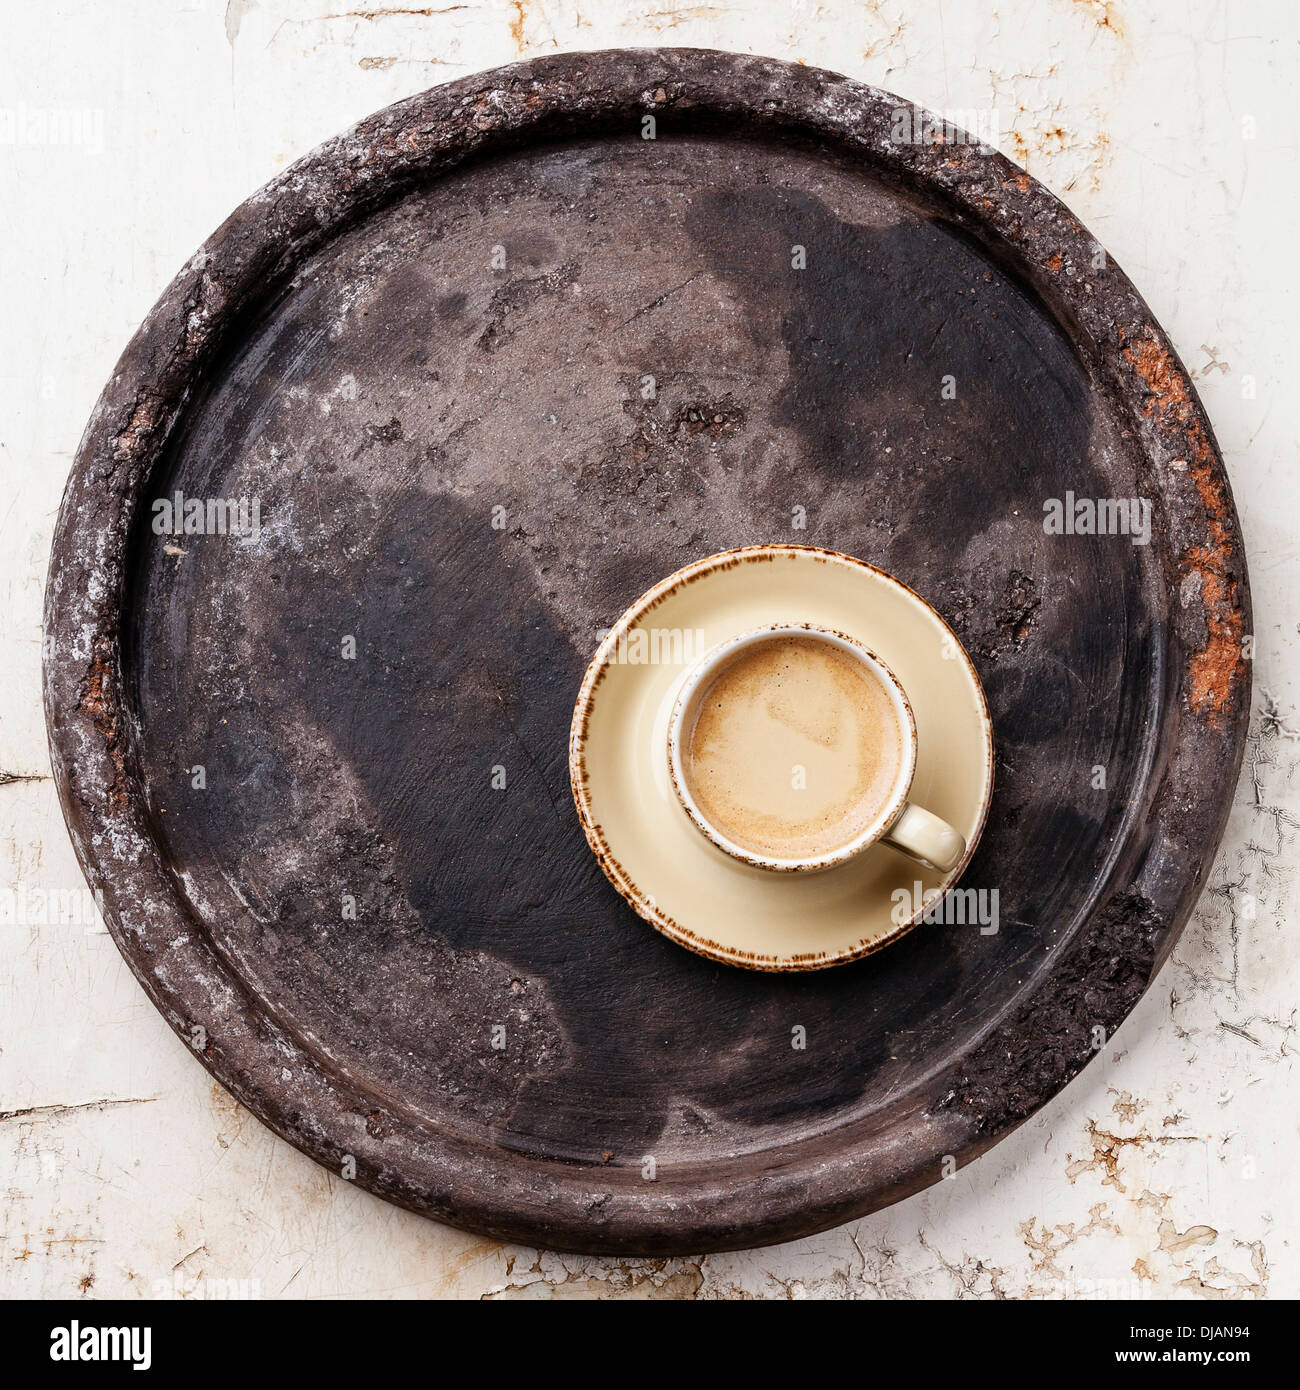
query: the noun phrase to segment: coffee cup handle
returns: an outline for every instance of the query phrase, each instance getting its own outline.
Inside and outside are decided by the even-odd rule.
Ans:
[[[949,872],[959,863],[966,851],[966,843],[963,837],[947,822],[913,803],[908,803],[883,837],[885,841],[927,866],[941,872]]]

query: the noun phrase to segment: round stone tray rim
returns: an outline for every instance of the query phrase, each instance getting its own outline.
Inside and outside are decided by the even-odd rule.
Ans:
[[[133,712],[124,690],[118,627],[128,565],[127,537],[142,487],[227,331],[289,277],[292,266],[380,204],[485,154],[596,132],[658,112],[661,134],[680,120],[821,139],[935,199],[956,222],[983,233],[1077,330],[1113,389],[1132,399],[1132,419],[1157,474],[1180,566],[1199,579],[1199,601],[1175,667],[1177,735],[1158,793],[1181,817],[1160,822],[1142,874],[1099,895],[1100,940],[1062,942],[1056,968],[1087,984],[1130,945],[1114,927],[1136,912],[1149,922],[1157,968],[1189,915],[1223,827],[1244,744],[1251,678],[1238,638],[1249,629],[1249,589],[1230,489],[1190,379],[1141,299],[1117,267],[1098,283],[1078,273],[1095,241],[1053,196],[1003,157],[968,144],[900,146],[889,139],[890,113],[913,106],[878,90],[817,69],[703,50],[616,50],[548,57],[467,78],[401,101],[318,148],[246,201],[183,268],[129,344],[87,424],[65,492],[52,552],[45,616],[45,702],[54,775],[76,852],[124,956],[157,1007],[226,1088],[283,1137],[335,1171],[351,1155],[360,1184],[395,1202],[491,1236],[590,1252],[676,1254],[786,1240],[860,1215],[934,1182],[930,1154],[974,1158],[1048,1099],[1085,1061],[1063,1046],[1049,1063],[999,1065],[977,1055],[951,1080],[958,1106],[908,1102],[909,1129],[865,1136],[856,1124],[772,1162],[672,1175],[653,1185],[625,1172],[545,1162],[421,1130],[396,1113],[377,1138],[366,1125],[374,1099],[331,1073],[225,970],[151,840],[147,804],[133,770]],[[1014,1020],[990,1019],[991,1056],[1001,1053],[999,1031],[1066,1026],[1034,1001]],[[1135,1001],[1122,993],[1107,994],[1118,1023]],[[1105,918],[1105,898],[1122,916]]]

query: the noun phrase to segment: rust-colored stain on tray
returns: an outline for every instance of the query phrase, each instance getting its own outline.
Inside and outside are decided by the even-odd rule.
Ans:
[[[1150,392],[1142,410],[1155,417],[1164,428],[1186,440],[1188,457],[1184,461],[1204,511],[1211,543],[1189,546],[1181,558],[1186,573],[1197,575],[1208,635],[1204,645],[1190,654],[1188,699],[1191,709],[1222,725],[1226,718],[1236,686],[1245,679],[1248,667],[1245,653],[1243,617],[1237,581],[1230,573],[1233,562],[1240,564],[1240,544],[1227,495],[1224,474],[1215,449],[1207,435],[1185,371],[1177,363],[1168,347],[1150,334],[1125,344],[1123,352]]]

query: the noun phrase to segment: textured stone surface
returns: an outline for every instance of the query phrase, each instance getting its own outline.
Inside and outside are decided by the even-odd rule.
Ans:
[[[1119,1133],[1112,1134],[1104,1119],[1095,1120],[1085,1134],[1092,1146],[1092,1158],[1071,1156],[1072,1177],[1075,1184],[1083,1183],[1089,1175],[1104,1171],[1105,1175],[1101,1180],[1103,1187],[1124,1186],[1124,1170],[1149,1151],[1160,1158],[1179,1149],[1181,1136],[1161,1132],[1154,1137],[1147,1131],[1160,1129],[1159,1120],[1166,1118],[1177,1121],[1179,1113],[1176,1109],[1154,1121],[1148,1121],[1140,1108],[1134,1109],[1133,1092],[1126,1097],[1122,1094],[1115,1099],[1116,1119],[1110,1127]],[[1258,1282],[1257,1263],[1263,1259],[1263,1250],[1254,1239],[1246,1240],[1242,1247],[1243,1257],[1234,1263],[1227,1257],[1214,1256],[1213,1243],[1217,1237],[1213,1234],[1207,1235],[1200,1228],[1211,1230],[1207,1220],[1197,1224],[1198,1234],[1190,1243],[1178,1241],[1181,1215],[1172,1195],[1163,1200],[1151,1196],[1152,1189],[1148,1188],[1145,1195],[1152,1198],[1146,1202],[1139,1193],[1134,1209],[1152,1225],[1158,1239],[1156,1247],[1143,1258],[1143,1267],[1152,1270],[1152,1278],[1158,1278],[1161,1262],[1157,1257],[1157,1249],[1169,1257],[1163,1262],[1173,1267],[1167,1273],[1177,1273],[1180,1265],[1186,1263],[1188,1252],[1206,1252],[1196,1267],[1204,1272],[1196,1275],[1204,1285],[1211,1286],[1216,1282],[1232,1284]],[[1031,1220],[1024,1240],[1030,1266],[1035,1266],[1033,1253],[1036,1248],[1042,1257],[1037,1264],[1042,1266],[1043,1282],[1070,1277],[1053,1271],[1060,1269],[1073,1269],[1075,1277],[1080,1277],[1074,1256],[1057,1261],[1052,1252],[1054,1247],[1060,1248],[1087,1233],[1090,1247],[1095,1242],[1103,1250],[1111,1227],[1121,1228],[1122,1218],[1107,1210],[1099,1211],[1095,1205],[1090,1208],[1086,1224],[1081,1220],[1070,1223],[1069,1238],[1056,1232],[1056,1227],[1049,1222],[1037,1234]],[[1192,615],[1201,630],[1192,634],[1197,649],[1211,653],[1195,673],[1197,700],[1208,715],[1212,715],[1221,702],[1222,680],[1230,677],[1230,670],[1225,672],[1219,653],[1230,643],[1232,634],[1215,636],[1215,622],[1230,622],[1228,618],[1216,618],[1213,609],[1198,608],[1191,604]],[[1179,417],[1182,407],[1180,402],[1162,393],[1162,385],[1165,369],[1159,354],[1148,345],[1140,343],[1133,350],[1134,366],[1150,384],[1152,391],[1152,412],[1159,420],[1169,414],[1173,425],[1186,424]],[[1020,631],[1029,615],[1026,605],[1033,603],[1022,587],[1011,589],[1002,599],[1000,613],[990,615],[992,626],[988,636],[976,635],[971,644],[978,650],[985,645],[989,659],[996,656],[999,650],[996,632],[1000,620],[1013,637]],[[672,1295],[691,1291],[693,1281],[688,1272],[686,1277],[669,1269],[650,1266],[628,1276],[629,1283],[643,1287],[661,1287]],[[834,1285],[837,1276],[845,1288],[850,1287],[855,1270],[859,1279],[871,1282],[870,1270],[881,1261],[870,1259],[870,1250],[860,1258],[854,1253],[852,1260],[836,1262],[832,1257],[820,1275]],[[1187,577],[1192,591],[1199,584],[1203,596],[1212,604],[1216,601],[1215,586],[1225,582],[1215,557],[1211,553],[1201,565],[1189,567]],[[760,1264],[757,1268],[774,1271],[776,1277],[798,1278],[801,1255],[796,1251],[764,1254],[744,1257],[744,1261],[774,1261],[783,1256],[787,1256],[785,1264]],[[548,1276],[551,1284],[564,1277],[563,1271],[573,1270],[576,1287],[583,1287],[581,1281],[587,1277],[589,1268],[578,1262],[564,1262],[549,1257],[539,1265],[538,1275]],[[952,1271],[968,1270],[972,1262],[945,1254],[934,1262],[935,1291],[943,1291],[943,1283]],[[902,1279],[898,1292],[927,1287],[924,1273],[926,1242],[916,1246],[919,1274]],[[1287,720],[1282,710],[1275,708],[1268,725],[1268,737],[1275,742],[1280,738],[1284,741],[1287,735]],[[152,423],[146,414],[142,416],[133,410],[124,424],[127,443],[133,432]],[[990,1247],[989,1259],[971,1257],[979,1270],[970,1276],[973,1291],[981,1291],[981,1271],[994,1268]],[[1022,1258],[1018,1285],[1014,1277],[1009,1288],[1004,1276],[1001,1286],[1004,1291],[1014,1292],[1032,1286]],[[987,1164],[1000,1162],[1000,1149],[998,1154],[983,1160],[981,1164],[956,1180],[955,1186],[964,1187],[972,1181],[972,1173],[977,1179],[981,1168]],[[37,1111],[42,1118],[40,1123],[64,1122],[68,1118],[57,1111]],[[1262,893],[1259,898],[1255,924],[1269,915]],[[91,709],[100,695],[93,683],[85,691]],[[920,1201],[931,1204],[944,1201],[944,1188]],[[1271,755],[1263,759],[1258,775],[1266,778],[1268,766],[1277,762]],[[1248,890],[1239,886],[1235,891],[1235,897],[1227,901],[1229,906],[1238,909],[1241,905],[1235,900]],[[362,1199],[343,1192],[332,1200],[343,1203]],[[1068,195],[1078,210],[1088,216],[1088,209],[1078,206],[1077,191],[1071,190]],[[928,100],[933,104],[939,104],[928,93],[906,89],[908,93]],[[934,1231],[930,1230],[925,1239],[931,1249],[938,1248]],[[820,1247],[816,1241],[808,1244],[824,1251],[829,1248],[826,1244],[832,1237],[822,1237]],[[1120,1271],[1112,1277],[1132,1278],[1139,1277],[1130,1268],[1128,1272]],[[1280,837],[1287,822],[1275,817],[1269,824],[1277,824]],[[1235,920],[1238,913],[1234,911],[1234,932],[1231,939],[1235,950],[1239,939]],[[372,66],[361,68],[362,72],[390,71],[391,68]],[[6,795],[26,794],[26,788],[6,788]],[[1106,26],[1098,42],[1110,42],[1110,26]],[[89,1110],[90,1116],[104,1113],[114,1117],[120,1110],[112,1111]],[[725,35],[709,35],[709,42],[727,42]],[[710,1260],[707,1265],[710,1271],[720,1268],[720,1261]],[[1243,1026],[1246,1033],[1257,1039],[1259,1030]],[[885,85],[903,85],[892,78],[884,79]],[[208,1277],[221,1277],[216,1269],[208,1269]],[[1111,247],[1120,251],[1121,260],[1131,264],[1130,259],[1124,256],[1122,248]],[[1010,153],[1016,153],[1015,141],[1006,144]],[[1150,294],[1150,287],[1139,273],[1139,281]],[[976,611],[983,617],[982,604],[987,597],[980,594],[981,606]],[[389,423],[385,421],[370,422],[382,429]],[[1127,1119],[1135,1123],[1131,1132],[1123,1122]],[[14,1117],[28,1124],[36,1123],[27,1117]],[[839,59],[831,59],[835,66],[848,66]],[[1086,1083],[1087,1077],[1096,1071],[1096,1066],[1076,1086]],[[878,1225],[875,1230],[886,1232],[888,1225]],[[1006,1273],[1001,1266],[996,1266],[998,1277]],[[108,784],[111,790],[113,774],[110,767]],[[489,1260],[497,1258],[485,1252],[483,1258]],[[887,1236],[882,1236],[887,1248],[891,1248]],[[856,1238],[862,1245],[862,1233],[860,1229]],[[364,105],[377,105],[381,97]],[[990,1288],[998,1282],[990,1275]],[[1126,987],[1121,979],[1117,984],[1121,990]],[[1164,1228],[1172,1222],[1172,1234]],[[727,1268],[740,1269],[743,1265],[735,1264]],[[382,1120],[369,1122],[382,1127]],[[1207,634],[1212,640],[1207,643],[1202,640]],[[384,1220],[390,1221],[395,1218],[390,1213]],[[521,1270],[528,1264],[526,1260],[519,1265]],[[15,765],[21,769],[22,763],[15,759]],[[893,1262],[881,1255],[887,1265]],[[989,1237],[996,1245],[996,1234]],[[798,404],[796,400],[793,404],[797,415]],[[997,1233],[1007,1228],[998,1225]],[[882,1217],[875,1220],[883,1223],[887,1218]],[[251,19],[246,16],[243,23],[248,24]],[[1013,1241],[1016,1223],[1012,1223]],[[22,1261],[24,1269],[31,1261]],[[741,1262],[742,1257],[728,1257]],[[238,35],[236,35],[236,52],[238,52]],[[1041,1119],[1034,1122],[1037,1126],[1043,1123]],[[16,1104],[13,1108],[29,1108]],[[1209,1261],[1214,1261],[1213,1269],[1209,1267]],[[906,1207],[895,1210],[905,1213]],[[895,1213],[890,1213],[888,1219],[893,1219]],[[1242,1183],[1250,1180],[1243,1176]],[[376,21],[359,21],[370,24]],[[581,42],[590,42],[584,37]],[[47,937],[43,931],[39,936]],[[869,72],[869,76],[879,75]]]

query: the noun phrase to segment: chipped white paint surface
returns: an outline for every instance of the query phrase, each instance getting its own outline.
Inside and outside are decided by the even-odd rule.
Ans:
[[[1132,276],[1192,368],[1227,458],[1249,546],[1259,643],[1251,743],[1232,821],[1207,894],[1173,959],[1102,1057],[1020,1132],[950,1181],[870,1219],[787,1247],[668,1263],[567,1258],[479,1241],[394,1209],[334,1178],[275,1138],[213,1084],[141,994],[106,934],[92,924],[0,926],[0,1173],[0,1295],[178,1295],[614,1297],[1164,1295],[1210,1298],[1300,1295],[1295,1078],[1300,960],[1294,930],[1300,802],[1300,567],[1296,308],[1291,278],[1300,173],[1292,105],[1297,19],[1289,0],[1154,6],[1095,0],[1007,0],[1002,6],[751,0],[742,5],[473,0],[451,6],[304,0],[130,0],[106,6],[50,0],[0,17],[0,89],[20,135],[0,148],[0,194],[6,251],[0,273],[0,769],[37,779],[0,786],[0,888],[73,892],[82,887],[47,771],[39,691],[41,587],[60,491],[84,421],[122,346],[176,269],[231,209],[288,162],[359,117],[419,88],[523,56],[565,49],[658,44],[722,46],[830,66],[952,114],[997,110],[1003,149],[1065,198]],[[82,143],[40,143],[39,114],[93,114],[62,129]]]

